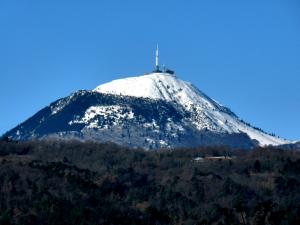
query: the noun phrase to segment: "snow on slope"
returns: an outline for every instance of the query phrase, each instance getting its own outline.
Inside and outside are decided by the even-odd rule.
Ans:
[[[196,89],[189,83],[181,80],[174,76],[167,73],[152,73],[152,74],[115,80],[111,82],[98,86],[95,90],[102,93],[106,93],[123,95],[146,98],[159,99],[170,101],[174,100],[177,96],[181,99],[180,102],[185,103],[189,103],[191,104],[195,102],[195,99],[200,100],[198,103],[204,104],[212,108],[211,100],[207,100],[207,97],[202,93]]]
[[[102,116],[105,120],[109,117],[115,119],[115,121],[119,121],[119,119],[124,118],[132,119],[134,116],[133,112],[129,109],[116,105],[113,106],[92,106],[87,109],[83,118],[77,118],[69,122],[69,125],[76,124],[86,124],[88,129],[89,128],[94,128],[101,129],[101,127],[99,127],[98,122],[97,116]],[[113,122],[114,125],[120,125],[116,122]]]
[[[269,135],[248,125],[243,122],[234,114],[229,110],[207,96],[190,83],[179,79],[174,75],[166,73],[153,73],[146,75],[115,80],[111,82],[103,84],[94,89],[96,92],[119,95],[156,99],[175,102],[194,114],[194,118],[193,122],[196,128],[200,130],[207,129],[211,131],[219,132],[238,133],[242,132],[248,134],[250,138],[258,141],[261,146],[268,145],[280,145],[288,142],[280,138]]]

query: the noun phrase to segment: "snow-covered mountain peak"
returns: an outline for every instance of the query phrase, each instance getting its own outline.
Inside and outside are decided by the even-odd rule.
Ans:
[[[216,108],[216,102],[209,98],[203,93],[196,88],[190,83],[180,79],[176,76],[172,74],[166,73],[151,73],[151,74],[115,80],[108,83],[103,84],[94,89],[94,91],[102,93],[120,95],[138,97],[155,99],[159,99],[169,101],[174,101],[189,108],[192,105],[202,105],[203,107]]]
[[[179,89],[185,86],[186,84],[185,82],[180,80],[173,75],[165,73],[152,73],[145,75],[132,77],[115,80],[101,85],[96,88],[95,91],[103,93],[106,93],[139,97],[149,98],[156,99],[171,100],[169,94],[164,90],[170,88],[171,83],[174,89],[177,87]]]
[[[252,127],[241,120],[232,112],[228,109],[207,96],[202,92],[190,83],[182,80],[173,74],[158,72],[160,73],[152,73],[144,75],[115,80],[101,85],[94,89],[93,91],[106,94],[111,94],[125,96],[130,96],[143,98],[158,99],[175,103],[182,106],[186,110],[190,112],[193,116],[193,123],[199,131],[204,130],[220,133],[246,133],[250,138],[258,141],[260,145],[278,145],[286,143],[286,141],[280,138],[265,133],[261,130]]]
[[[173,74],[160,72],[158,66],[155,72],[140,76],[125,78],[103,84],[91,91],[79,91],[56,101],[40,111],[23,123],[6,133],[7,136],[20,140],[49,137],[67,138],[78,138],[84,140],[111,141],[129,146],[151,148],[209,145],[225,145],[250,148],[259,145],[279,145],[288,143],[287,141],[273,135],[268,134],[259,129],[254,127],[240,119],[230,110],[207,96],[190,83],[182,80]]]

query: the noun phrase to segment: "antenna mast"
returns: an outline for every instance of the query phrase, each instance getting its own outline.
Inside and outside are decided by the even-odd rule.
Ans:
[[[158,45],[157,43],[156,54],[156,71],[159,71],[159,54],[158,49]]]

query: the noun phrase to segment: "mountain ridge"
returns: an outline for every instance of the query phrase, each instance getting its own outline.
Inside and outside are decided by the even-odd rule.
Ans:
[[[227,145],[237,147],[252,147],[258,145],[276,145],[287,144],[285,140],[268,134],[244,122],[229,109],[210,98],[190,83],[181,80],[173,74],[158,72],[150,74],[116,80],[100,85],[91,91],[85,90],[78,91],[66,97],[53,102],[23,123],[9,131],[5,135],[18,140],[53,137],[58,138],[75,138],[83,140],[91,140],[103,142],[110,141],[134,147],[143,147],[149,149],[155,148],[206,145]]]
[[[224,118],[225,115],[216,115],[216,112],[221,112],[229,115],[235,118],[236,121],[231,121],[235,123],[240,120],[230,109],[222,105],[209,97],[192,84],[179,79],[174,74],[170,74],[161,72],[159,73],[152,73],[140,76],[120,79],[103,84],[94,89],[96,92],[116,94],[139,97],[147,97],[155,99],[162,99],[168,101],[176,101],[177,103],[182,105],[190,110],[196,110],[201,111],[204,109],[208,114],[204,116],[211,118],[216,118],[216,123],[221,123],[221,127],[226,131],[230,133],[236,133],[240,130],[248,134],[252,139],[259,139],[258,135],[254,132],[247,132],[247,127],[234,125],[235,126],[227,126],[227,121],[232,118]],[[281,140],[262,131],[266,136],[262,139],[258,141],[263,145],[273,144],[277,142],[276,144],[281,144],[285,143],[281,138]],[[207,127],[199,126],[200,129],[204,129]],[[251,126],[241,121],[241,125],[245,124]],[[263,140],[264,138],[270,139],[272,140]]]

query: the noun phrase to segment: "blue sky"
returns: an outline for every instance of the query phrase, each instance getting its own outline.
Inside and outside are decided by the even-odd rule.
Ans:
[[[0,0],[0,97],[1,104],[0,113],[0,134],[20,123],[42,108],[59,98],[64,97],[79,89],[92,89],[100,84],[114,79],[141,74],[151,71],[154,65],[154,54],[156,43],[160,45],[160,61],[176,71],[180,78],[191,82],[206,94],[232,109],[240,117],[255,126],[289,139],[300,139],[300,4],[298,0],[218,1],[188,1],[162,0],[158,1],[124,0],[79,1],[55,0],[48,1],[30,0]]]

